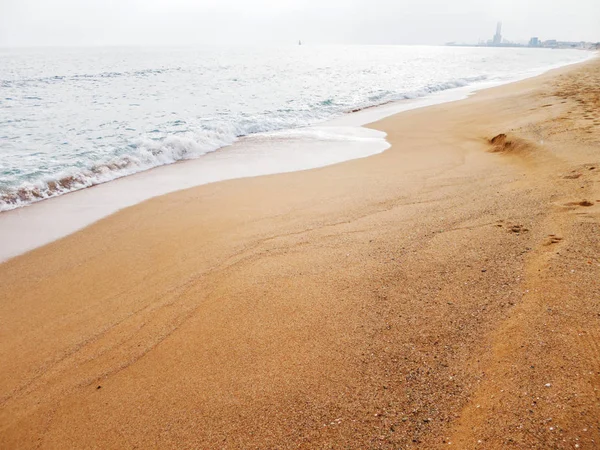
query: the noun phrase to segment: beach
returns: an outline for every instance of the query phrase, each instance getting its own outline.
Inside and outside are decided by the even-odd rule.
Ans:
[[[0,264],[0,448],[227,448],[252,449],[297,448],[474,448],[596,448],[600,441],[600,65],[598,58],[519,82],[482,91],[467,99],[404,112],[368,125],[386,133],[391,149],[379,154],[318,169],[214,183],[158,197],[115,213],[76,233]]]

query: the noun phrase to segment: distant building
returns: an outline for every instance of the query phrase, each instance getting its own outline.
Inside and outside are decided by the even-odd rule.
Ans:
[[[532,37],[529,42],[529,46],[532,47],[537,47],[541,45],[541,43],[538,37]]]
[[[501,45],[502,43],[502,22],[498,22],[497,25],[496,33],[493,38],[493,42],[492,40],[493,45]]]

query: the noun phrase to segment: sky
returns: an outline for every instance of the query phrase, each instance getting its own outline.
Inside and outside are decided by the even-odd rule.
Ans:
[[[503,37],[513,41],[525,41],[534,36],[544,39],[600,41],[600,0],[215,0],[0,0],[0,47],[27,46],[163,45],[212,45],[216,44],[291,45],[301,39],[308,44],[442,44],[448,42],[476,42],[480,39],[490,39],[495,32],[496,22],[503,21]]]

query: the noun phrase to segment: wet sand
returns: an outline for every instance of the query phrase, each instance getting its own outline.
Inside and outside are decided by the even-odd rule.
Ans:
[[[600,440],[600,61],[595,60],[525,81],[480,92],[470,99],[402,113],[371,125],[388,133],[391,149],[379,155],[310,171],[222,182],[159,197],[124,210],[74,234],[0,265],[0,448],[387,448],[498,448],[598,448]]]

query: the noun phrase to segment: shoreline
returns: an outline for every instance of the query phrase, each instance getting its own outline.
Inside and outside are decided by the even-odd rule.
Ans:
[[[201,166],[204,161],[210,162],[225,152],[239,150],[244,151],[248,140],[260,138],[260,134],[243,137],[231,145],[206,154],[199,158],[163,165],[46,199],[13,209],[0,212],[0,263],[67,236],[127,207],[135,205],[152,198],[210,183],[233,179],[309,170],[373,155],[386,150],[390,145],[371,143],[371,150],[365,147],[354,156],[315,165],[299,162],[299,168],[287,169],[284,163],[279,170],[257,169],[252,173],[238,175],[234,173],[214,180],[194,181],[203,177],[195,174],[192,165],[196,165],[199,172],[214,171],[214,168]],[[597,52],[592,52],[586,60],[544,69],[537,69],[510,81],[487,81],[450,89],[414,99],[409,99],[372,106],[298,130],[317,130],[323,127],[333,126],[355,128],[368,128],[369,124],[403,112],[462,100],[482,91],[516,83],[558,70],[567,70],[571,67],[588,63],[599,56]],[[286,149],[291,152],[297,151],[297,147],[308,153],[320,150],[314,143],[300,140]],[[151,178],[157,174],[159,179],[168,180],[162,188]],[[341,141],[336,147],[348,146],[347,142]],[[100,205],[94,209],[89,206],[95,204]],[[184,179],[175,183],[177,177]],[[269,166],[266,160],[262,165]],[[321,142],[330,146],[334,144]]]
[[[600,288],[600,119],[600,61],[596,60],[480,92],[465,100],[408,111],[368,125],[385,133],[392,148],[376,155],[307,171],[231,180],[200,186],[151,199],[107,217],[71,235],[0,264],[0,315],[2,322],[0,389],[0,446],[10,448],[120,447],[165,448],[489,448],[593,448],[600,439],[598,328]]]

